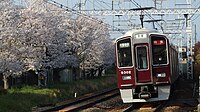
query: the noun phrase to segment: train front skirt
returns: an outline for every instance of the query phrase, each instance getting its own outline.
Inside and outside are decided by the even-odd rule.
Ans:
[[[135,99],[133,98],[134,94],[133,91],[134,93],[134,89],[120,89],[120,91],[121,97],[124,103],[140,102],[149,102],[154,101],[167,100],[169,99],[170,91],[170,86],[166,85],[168,86],[158,86],[158,96],[153,98],[152,99],[151,94],[147,93],[148,94],[143,94],[143,97],[145,98],[139,98]]]

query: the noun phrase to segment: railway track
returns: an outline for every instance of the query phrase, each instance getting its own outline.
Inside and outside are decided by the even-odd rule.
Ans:
[[[124,108],[123,106],[122,109],[119,105],[119,107],[113,106],[112,108],[111,106],[107,109],[106,107],[105,109],[97,106],[99,109],[106,110],[119,110],[125,112],[129,112],[141,110],[145,112],[145,111],[152,112],[160,112],[164,111],[170,107],[173,106],[178,106],[182,108],[187,107],[192,107],[197,106],[195,105],[199,103],[193,98],[190,97],[192,96],[184,93],[190,93],[190,89],[183,89],[178,86],[175,92],[172,93],[172,95],[169,100],[165,101],[152,102],[142,103],[132,103],[134,104],[130,106],[128,105]],[[115,96],[119,95],[119,91],[117,88],[113,88],[113,89],[106,90],[101,92],[97,94],[89,94],[83,97],[80,97],[72,101],[63,102],[50,107],[37,110],[37,112],[60,111],[61,112],[69,111],[73,111],[82,110],[93,106],[94,104],[99,103],[114,97]],[[185,83],[181,83],[182,86]],[[184,92],[181,91],[185,90],[184,91]]]
[[[169,101],[164,101],[162,102],[155,108],[154,112],[161,112],[163,108],[167,106],[168,102]]]
[[[171,100],[161,101],[155,102],[139,103],[135,103],[123,110],[123,112],[131,112],[141,110],[144,112],[146,111],[149,112],[164,112],[166,108],[170,107],[171,106],[180,106],[181,108],[188,107],[195,107],[198,103],[196,99],[192,98],[190,99],[177,99]]]
[[[135,108],[134,104],[132,104],[132,105],[123,110],[123,112],[130,112],[134,110]]]
[[[140,103],[134,103],[130,106],[123,110],[123,112],[128,112],[137,111],[142,110],[140,111],[145,111],[145,110],[149,112],[161,112],[162,109],[166,106],[167,102],[168,101],[160,101],[158,102],[154,102]]]
[[[48,108],[46,107],[38,109],[37,109],[34,111],[41,112],[58,111],[60,112],[75,111],[87,108],[97,103],[108,99],[113,97],[117,95],[119,95],[119,90],[117,88],[113,88],[111,89],[102,91],[102,92],[95,94],[89,94],[85,96],[78,98],[72,101],[69,101],[63,102],[52,107],[48,107]]]

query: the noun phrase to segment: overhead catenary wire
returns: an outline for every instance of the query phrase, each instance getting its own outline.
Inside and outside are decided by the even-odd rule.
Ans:
[[[112,8],[112,7],[107,4],[106,3],[102,1],[96,0],[99,5],[104,7],[106,9],[103,5],[98,2],[100,2],[104,3],[107,7]]]
[[[125,33],[121,31],[120,30],[120,29],[116,27],[109,24],[105,23],[101,20],[98,20],[98,19],[85,14],[80,12],[79,10],[76,10],[72,8],[66,6],[53,0],[43,0],[46,2],[56,6],[60,8],[65,9],[65,11],[73,13],[84,17],[93,21],[94,21],[98,22],[102,24],[106,24],[108,26],[112,28],[116,28],[118,31],[119,32],[123,34]]]
[[[189,20],[199,11],[197,10],[192,14],[194,15],[190,16]],[[199,1],[199,5],[198,10],[200,7],[200,3]],[[198,15],[194,20],[200,16]]]
[[[123,9],[120,7],[120,3],[118,3],[118,7],[119,7],[121,11]],[[130,19],[128,20],[126,20],[129,21],[132,25],[132,23]],[[123,16],[124,20],[125,20],[127,19]],[[127,22],[127,26],[128,25],[130,24]],[[127,18],[128,18],[128,17],[127,16]]]
[[[102,0],[96,0],[103,3],[109,7],[109,8],[113,8],[107,4],[113,5],[110,3],[106,2]]]
[[[89,2],[95,6],[96,7],[100,9],[98,10],[103,10],[100,8],[105,8],[106,10],[106,7],[105,7],[99,3],[97,2],[95,3],[97,3],[101,6],[98,6],[94,3],[92,1],[88,0],[88,2]],[[95,8],[94,10],[96,10]]]
[[[197,15],[199,16],[195,16],[197,17],[192,20],[193,21],[195,21],[200,15]]]
[[[130,0],[132,3],[132,5],[133,3],[136,7],[141,8],[143,7],[134,0]],[[153,20],[155,20],[153,17],[144,10],[144,12],[147,14],[144,14],[148,16],[147,17]],[[159,27],[160,26],[161,29],[164,33],[162,25],[160,25],[157,21],[156,23]]]

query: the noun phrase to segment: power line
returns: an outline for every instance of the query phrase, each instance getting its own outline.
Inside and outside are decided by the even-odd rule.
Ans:
[[[191,20],[194,21],[200,16],[200,15],[198,15],[195,19]]]
[[[100,8],[98,9],[102,9],[98,6],[97,6],[94,4],[89,0],[88,1],[94,5],[94,6]],[[95,9],[96,8],[92,9],[95,10]]]
[[[121,11],[123,9],[120,7],[120,3],[118,3],[118,6]],[[132,24],[131,20],[130,19],[129,20],[127,19],[127,21],[129,21]],[[124,18],[124,20],[126,20],[126,18],[124,16],[122,16]],[[118,20],[120,18],[120,16],[118,16]],[[129,26],[129,23],[127,22],[127,24]],[[120,25],[120,26],[122,26]],[[126,15],[125,16],[126,16]],[[128,17],[127,17],[128,18]],[[114,21],[113,22],[114,22]],[[119,21],[120,22],[120,21]]]
[[[189,19],[191,19],[198,11],[197,9]],[[198,10],[200,7],[200,3],[199,1],[199,5]],[[199,15],[198,14],[198,16],[199,16]]]
[[[102,22],[104,21],[99,20],[96,18],[94,18],[83,13],[79,12],[79,11],[72,8],[70,8],[64,5],[53,0],[46,0],[46,2],[56,6],[60,8],[64,9],[69,12],[79,15],[83,16],[84,17],[93,21],[95,21],[101,24],[102,23],[106,24],[107,26],[112,27],[118,29],[119,32],[123,34],[125,32],[121,32],[119,28],[116,27],[109,24]],[[50,1],[52,2],[49,2]]]
[[[98,0],[96,1],[101,2],[108,6],[109,8],[113,8],[107,4],[110,4],[110,3],[105,2],[101,0],[102,1]],[[111,4],[111,5],[112,5],[113,4]]]
[[[130,0],[136,7],[141,8],[142,8],[140,4],[138,4],[135,0],[131,1],[133,0]],[[152,16],[145,11],[143,11],[147,14],[144,15],[148,15],[146,16],[153,20],[155,20]],[[157,22],[156,23],[159,27],[160,25],[160,27],[163,32],[163,27]]]
[[[96,7],[98,7],[101,11],[102,7],[106,9],[106,8],[99,3],[97,2],[100,6],[98,6],[95,4],[91,2],[93,1],[87,0]],[[95,9],[94,8],[94,10],[95,10]]]
[[[198,11],[197,9],[189,19],[191,19]],[[200,6],[198,7],[199,9],[200,7]]]

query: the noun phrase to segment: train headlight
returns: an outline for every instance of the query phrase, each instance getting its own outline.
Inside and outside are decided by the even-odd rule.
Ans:
[[[155,76],[162,78],[166,77],[166,73],[159,73]]]
[[[122,80],[131,80],[131,76],[122,76]]]

